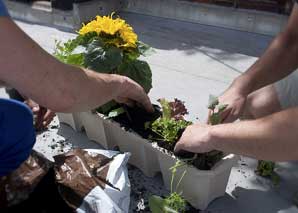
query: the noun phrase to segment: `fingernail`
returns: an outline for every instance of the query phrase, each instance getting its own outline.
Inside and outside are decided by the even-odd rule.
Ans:
[[[40,109],[37,107],[33,107],[32,110],[34,111],[38,111]]]

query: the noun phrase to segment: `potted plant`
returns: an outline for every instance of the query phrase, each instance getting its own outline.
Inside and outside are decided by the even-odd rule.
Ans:
[[[111,102],[91,112],[83,112],[76,116],[72,115],[75,126],[83,126],[89,139],[93,140],[110,149],[117,147],[122,151],[131,152],[130,163],[142,170],[148,176],[154,176],[159,170],[162,174],[165,185],[169,190],[172,184],[178,185],[177,190],[182,191],[183,197],[195,207],[201,209],[205,209],[211,200],[224,194],[231,169],[237,159],[235,155],[226,155],[217,151],[202,154],[184,153],[174,156],[173,149],[183,131],[191,122],[185,120],[184,116],[187,112],[183,102],[176,99],[171,103],[161,98],[160,103],[162,109],[155,105],[155,113],[149,114],[139,108],[130,108]],[[150,68],[146,62],[139,60],[140,56],[145,54],[150,48],[137,40],[137,36],[126,22],[119,18],[113,18],[113,14],[109,16],[99,17],[83,26],[76,38],[63,44],[57,42],[55,56],[63,62],[92,69],[98,72],[106,71],[110,73],[128,76],[140,84],[148,93],[152,86],[152,76]],[[169,169],[176,165],[179,158],[190,158],[184,169],[178,167],[175,172],[181,177],[186,170],[186,174],[179,184],[171,178],[172,174]],[[211,103],[209,107],[214,112],[211,121],[214,125],[219,119],[219,113],[226,106],[219,106],[216,97]]]
[[[152,87],[152,75],[150,67],[147,62],[140,60],[139,57],[148,54],[150,47],[142,42],[138,41],[137,34],[133,31],[132,27],[123,20],[118,17],[114,18],[114,13],[109,16],[97,16],[96,19],[86,24],[80,29],[76,38],[70,40],[65,43],[57,42],[54,54],[59,60],[65,63],[90,69],[102,73],[117,74],[129,77],[137,82],[143,87],[146,92],[149,92]],[[60,122],[66,123],[78,131],[84,126],[90,139],[101,142],[105,148],[112,148],[107,145],[104,132],[97,129],[92,128],[86,120],[90,120],[92,116],[90,111],[89,113],[58,114]],[[115,116],[124,112],[121,106],[112,101],[95,110],[93,113],[98,112],[112,116]]]

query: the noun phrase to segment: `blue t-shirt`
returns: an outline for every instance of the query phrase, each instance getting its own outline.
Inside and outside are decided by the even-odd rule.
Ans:
[[[2,0],[0,0],[0,16],[8,16],[8,13],[6,8]]]

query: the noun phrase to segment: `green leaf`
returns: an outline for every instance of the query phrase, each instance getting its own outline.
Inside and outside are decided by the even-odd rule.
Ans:
[[[177,99],[176,98],[174,102],[170,102],[165,99],[159,99],[158,101],[160,104],[162,108],[162,117],[161,117],[154,121],[151,125],[151,130],[157,134],[160,138],[159,137],[160,140],[173,145],[180,138],[177,138],[181,136],[178,134],[188,126],[192,124],[191,122],[185,120],[183,117],[187,112],[187,110],[184,105],[183,102]]]
[[[150,128],[151,124],[151,123],[152,122],[148,121],[144,123],[144,127],[146,131],[147,130]]]
[[[221,118],[219,113],[212,113],[209,118],[209,121],[211,125],[216,125],[221,123]]]
[[[220,114],[226,109],[228,105],[226,104],[220,104],[218,98],[216,96],[212,95],[209,96],[209,100],[208,109],[210,109],[212,111],[210,116],[209,117],[209,121],[211,125],[216,125],[221,123],[221,118]]]
[[[162,114],[163,112],[162,117],[165,119],[171,119],[171,108],[170,104],[166,99],[162,98],[163,99],[159,99],[158,101],[161,105],[162,109]]]
[[[174,192],[175,193],[171,193],[170,196],[169,196],[165,199],[165,203],[169,208],[174,210],[180,213],[181,213],[185,212],[186,206],[186,202],[178,193]]]
[[[101,40],[95,39],[87,46],[87,52],[85,56],[85,63],[87,67],[88,68],[101,73],[113,73],[116,68],[122,63],[123,55],[123,54],[122,50],[116,47],[110,47],[106,49],[103,48],[103,44]]]
[[[125,113],[125,111],[123,107],[121,107],[116,109],[115,109],[109,112],[108,117],[109,118],[113,118],[118,116],[124,113]]]
[[[152,73],[150,67],[147,62],[139,60],[135,60],[133,61],[127,61],[121,64],[118,68],[118,74],[126,76],[132,79],[141,85],[144,89],[146,93],[150,93],[149,92],[152,87]]]
[[[160,136],[161,140],[169,144],[173,144],[177,141],[179,136],[179,132],[184,129],[192,123],[184,120],[176,120],[172,118],[168,119],[166,118],[159,118],[152,123],[151,128],[153,132]]]
[[[263,177],[270,177],[274,174],[275,164],[274,162],[268,161],[260,160],[258,161],[257,172],[258,174]]]
[[[149,56],[151,55],[155,52],[153,48],[146,44],[140,41],[137,44],[137,48],[139,53],[144,56],[147,57],[145,56]]]
[[[65,63],[72,65],[76,65],[82,67],[84,66],[84,54],[80,53],[81,54],[74,54],[70,55],[65,59]]]
[[[154,195],[149,198],[149,207],[152,213],[161,213],[165,211],[163,211],[164,209],[165,201],[161,197]]]
[[[154,195],[149,198],[149,207],[152,213],[179,213],[168,206],[166,205],[166,201],[162,198],[158,196]]]
[[[208,105],[208,109],[214,110],[215,108],[219,103],[218,98],[217,97],[213,95],[209,95],[209,99],[208,103],[209,101]]]
[[[115,101],[111,101],[97,108],[97,112],[107,115],[110,111],[118,105]]]

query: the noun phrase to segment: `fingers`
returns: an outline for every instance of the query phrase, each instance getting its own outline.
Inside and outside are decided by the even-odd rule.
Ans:
[[[135,102],[132,100],[125,97],[118,97],[117,100],[118,103],[121,103],[126,105],[130,107],[134,107],[135,106]]]
[[[124,103],[130,106],[130,105],[134,106],[136,104],[133,102],[136,102],[142,106],[147,111],[151,113],[155,112],[154,111],[154,109],[148,96],[145,92],[143,88],[138,84],[130,79],[126,79],[126,88],[120,96],[116,98],[116,101],[122,103]]]
[[[182,135],[176,144],[174,148],[174,153],[176,153],[182,150],[188,151],[192,152],[194,150],[188,149],[186,141],[188,141],[188,140],[184,138],[187,138],[187,133],[191,127],[190,125],[189,127],[187,127],[184,131]]]
[[[38,105],[37,103],[30,99],[24,101],[24,103],[29,106],[32,111],[34,115],[35,124],[35,128],[38,130],[42,130],[49,125],[55,116],[55,113],[50,110],[49,110],[46,108]]]
[[[206,124],[210,125],[211,123],[210,118],[212,114],[212,111],[210,110],[208,110],[208,115],[207,119]]]
[[[179,140],[175,146],[174,151],[176,153],[182,150],[189,151],[187,150],[186,150],[183,142],[180,141]]]
[[[47,110],[46,114],[44,115],[43,122],[43,128],[47,127],[52,121],[54,118],[56,114],[50,110]]]
[[[191,145],[190,139],[185,139],[185,138],[183,135],[181,138],[176,144],[174,148],[174,153],[177,153],[182,150],[191,152],[196,153],[200,151],[195,150],[194,149]]]
[[[221,117],[220,123],[229,123],[234,121],[233,119],[232,112],[232,108],[228,108],[221,113],[220,114],[220,119]]]
[[[145,91],[142,96],[138,102],[139,103],[143,106],[146,110],[147,111],[151,113],[155,112],[154,111],[154,109],[151,102],[149,98],[146,94]]]
[[[133,97],[135,101],[139,103],[139,104],[145,108],[145,110],[151,113],[155,112],[154,111],[154,109],[151,102],[149,97],[148,96],[145,92],[143,88],[139,85],[135,83],[135,85],[136,89],[134,91],[135,93]]]
[[[27,100],[23,102],[28,106],[30,106],[28,107],[32,110],[33,114],[37,114],[38,113],[40,109],[39,105],[32,100],[31,99],[27,99]]]
[[[37,115],[37,117],[35,121],[36,121],[35,124],[36,129],[38,130],[42,130],[43,128],[44,115],[46,114],[47,110],[46,108],[42,107],[40,107],[40,109]]]

